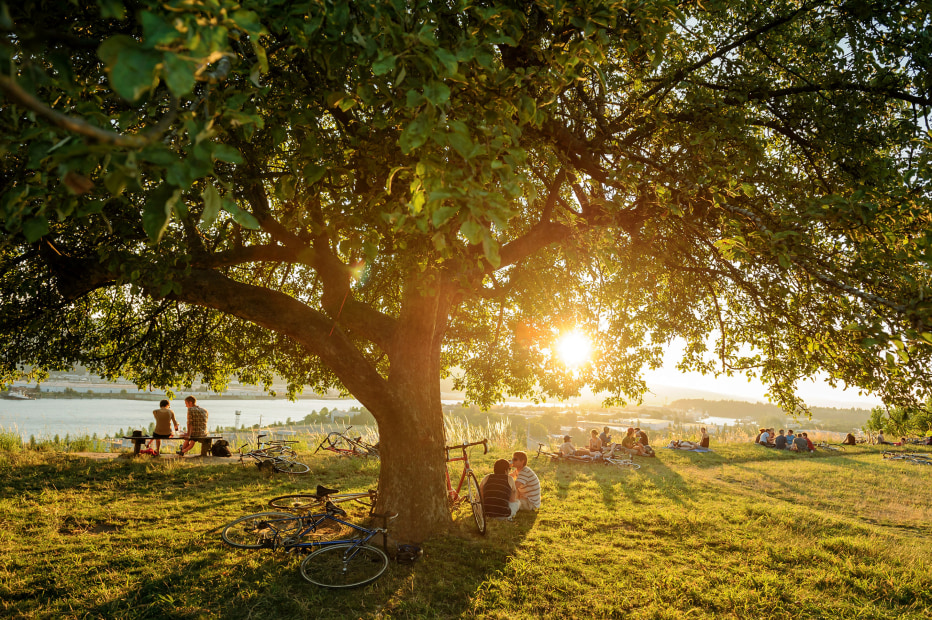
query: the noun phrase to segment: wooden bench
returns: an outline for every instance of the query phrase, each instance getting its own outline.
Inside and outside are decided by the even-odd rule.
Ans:
[[[133,456],[138,456],[143,445],[150,440],[159,439],[163,442],[170,441],[185,441],[187,438],[179,436],[175,436],[168,438],[156,438],[149,436],[124,436],[123,439],[132,440],[134,444]],[[203,437],[190,438],[192,441],[199,442],[201,446],[201,456],[212,456],[211,449],[213,442],[222,439],[222,436],[205,436]]]

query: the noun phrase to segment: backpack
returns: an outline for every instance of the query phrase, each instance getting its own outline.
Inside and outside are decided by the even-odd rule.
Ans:
[[[227,440],[221,439],[212,444],[211,450],[211,454],[216,457],[228,457],[233,456]]]

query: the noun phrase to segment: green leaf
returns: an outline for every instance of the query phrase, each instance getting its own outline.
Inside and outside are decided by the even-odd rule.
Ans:
[[[97,0],[98,7],[99,5],[101,17],[108,19],[123,20],[126,16],[125,8],[121,0]]]
[[[426,99],[435,105],[440,106],[449,100],[451,92],[448,86],[441,82],[433,81],[425,85],[423,93]]]
[[[129,101],[135,101],[156,84],[155,72],[158,65],[162,60],[163,53],[142,48],[135,40],[128,36],[122,35],[117,35],[105,41],[98,49],[98,54],[107,66],[111,84],[120,96]]]
[[[257,35],[266,32],[257,14],[252,11],[242,9],[234,12],[231,17],[234,23],[243,30],[252,34]]]
[[[422,113],[404,129],[399,139],[399,144],[403,153],[407,154],[424,144],[428,139],[433,128],[433,124],[428,114]]]
[[[196,65],[191,61],[185,59],[175,53],[167,52],[164,55],[164,60],[162,72],[162,76],[165,81],[166,85],[175,96],[180,98],[188,94],[193,90],[195,83],[195,75]]]
[[[471,244],[476,244],[482,241],[483,227],[473,219],[469,218],[460,226],[460,231]]]
[[[169,223],[174,204],[181,195],[181,190],[175,188],[164,182],[160,187],[153,191],[146,202],[143,213],[143,228],[150,239],[159,242]]]
[[[221,207],[221,199],[218,191],[212,184],[208,184],[202,192],[201,196],[204,202],[204,209],[201,215],[201,225],[205,228],[210,227],[214,222],[219,214]]]
[[[432,223],[434,227],[440,227],[448,221],[458,213],[458,208],[453,206],[442,206],[434,211],[432,215]]]
[[[390,172],[388,177],[386,181],[386,192],[390,195],[392,190],[391,189],[392,184],[394,176],[401,170],[406,169],[406,166],[395,166]]]
[[[307,186],[312,186],[323,178],[327,171],[327,168],[313,163],[309,163],[303,168],[304,181]]]
[[[255,230],[260,228],[259,223],[253,215],[242,209],[230,198],[225,197],[222,201],[222,206],[224,210],[231,214],[234,220],[239,224],[245,228]]]
[[[228,145],[220,143],[213,143],[211,151],[212,155],[215,159],[229,163],[238,164],[243,162],[242,156],[238,150]]]
[[[172,23],[168,22],[160,16],[154,14],[148,11],[143,11],[138,15],[143,28],[143,40],[145,45],[150,48],[169,43],[178,38],[181,34]]]
[[[30,244],[38,240],[49,232],[49,228],[47,220],[43,217],[39,216],[28,219],[22,224],[22,233]]]
[[[445,49],[436,49],[435,54],[437,58],[441,63],[447,75],[450,76],[454,75],[457,71],[458,67],[458,61],[456,55]]]
[[[396,64],[397,56],[386,52],[384,50],[380,50],[377,59],[372,65],[373,74],[377,76],[383,75],[394,70]]]

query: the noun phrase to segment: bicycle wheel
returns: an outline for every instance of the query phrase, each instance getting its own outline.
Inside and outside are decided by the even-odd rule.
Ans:
[[[241,517],[227,524],[221,532],[221,537],[224,542],[235,548],[256,549],[273,546],[279,541],[289,535],[295,535],[301,531],[301,522],[293,514],[278,512],[264,512]]]
[[[478,528],[480,534],[486,534],[486,526],[479,487],[477,479],[471,470],[467,474],[467,495],[474,519]]]
[[[268,502],[268,506],[281,510],[293,511],[298,512],[311,509],[322,508],[323,504],[319,500],[316,495],[304,494],[294,494],[290,495],[286,495],[273,498]]]
[[[613,459],[605,459],[605,463],[609,465],[624,469],[631,469],[636,470],[640,469],[641,465],[629,460]]]
[[[354,543],[341,543],[325,546],[307,556],[301,563],[300,568],[301,576],[310,583],[321,587],[338,589],[358,587],[370,583],[380,577],[388,567],[388,557],[382,550],[370,545],[358,545]]]
[[[310,469],[308,465],[300,462],[282,459],[274,459],[273,464],[275,471],[288,474],[303,474],[308,473]]]

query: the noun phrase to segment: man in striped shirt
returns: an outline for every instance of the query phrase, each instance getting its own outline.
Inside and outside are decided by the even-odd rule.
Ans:
[[[512,464],[515,469],[514,474],[517,491],[517,496],[520,502],[520,509],[525,510],[539,510],[541,503],[541,491],[539,479],[533,471],[527,466],[528,458],[526,453],[522,451],[518,451],[513,454]]]

